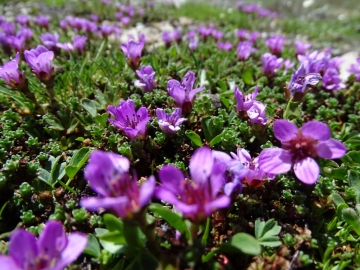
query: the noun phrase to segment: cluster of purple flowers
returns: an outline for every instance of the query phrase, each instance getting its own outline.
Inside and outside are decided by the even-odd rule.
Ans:
[[[18,18],[20,19],[19,25],[19,29],[16,31],[17,27],[16,23],[4,21],[0,23],[0,29],[3,31],[0,31],[0,43],[3,49],[6,53],[10,55],[12,54],[12,50],[16,52],[23,52],[25,48],[28,41],[32,39],[33,31],[28,27],[29,21],[25,21],[30,18],[24,15]]]
[[[241,1],[240,1],[236,3],[238,9],[243,12],[250,14],[257,14],[261,19],[262,17],[277,18],[278,16],[278,14],[276,12],[272,12],[271,10],[263,8],[259,5],[255,3],[251,4],[245,4]]]
[[[76,50],[79,54],[85,52],[85,47],[87,39],[87,37],[85,36],[74,36],[72,39],[72,43],[68,42],[62,43],[59,42],[59,35],[56,33],[52,34],[47,32],[47,33],[42,34],[40,37],[41,42],[43,43],[45,47],[52,51],[56,54],[59,54],[59,50],[62,49],[65,51],[72,51]]]
[[[309,54],[303,55],[298,55],[298,60],[303,64],[305,69],[305,73],[319,73],[322,77],[322,87],[326,90],[332,91],[341,89],[345,88],[345,84],[341,80],[339,74],[340,65],[342,64],[343,60],[339,57],[332,57],[332,52],[331,48],[327,48],[321,52],[315,51]]]
[[[177,43],[181,42],[182,38],[182,33],[180,29],[175,29],[174,31],[170,32],[163,32],[162,34],[162,38],[166,46],[168,47],[170,46],[172,42],[177,42]]]
[[[357,63],[351,65],[348,71],[352,74],[356,75],[355,76],[355,81],[360,82],[360,58],[357,58]]]
[[[250,121],[251,124],[255,124],[259,125],[264,126],[267,124],[266,111],[266,105],[256,99],[256,98],[258,94],[258,86],[256,86],[254,91],[250,94],[244,95],[239,88],[235,86],[234,90],[234,94],[236,102],[236,108],[237,112],[241,115],[245,113],[245,116],[249,117]]]

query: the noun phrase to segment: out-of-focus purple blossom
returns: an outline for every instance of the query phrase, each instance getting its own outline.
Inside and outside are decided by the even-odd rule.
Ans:
[[[119,20],[120,22],[122,17],[123,17],[123,13],[121,12],[116,12],[115,14],[115,18]]]
[[[145,41],[141,38],[139,42],[137,42],[132,39],[125,43],[121,43],[121,48],[125,55],[127,59],[128,64],[134,71],[137,70],[140,65],[141,56]]]
[[[85,47],[87,39],[87,37],[85,36],[76,36],[72,38],[73,46],[78,52],[83,52],[85,51]]]
[[[96,14],[92,14],[91,13],[90,18],[93,22],[98,22],[99,20],[99,16]]]
[[[77,258],[87,246],[88,239],[86,235],[81,233],[72,233],[67,236],[60,222],[56,221],[48,221],[45,225],[45,227],[36,241],[35,235],[22,229],[18,229],[13,232],[10,237],[9,252],[9,256],[0,255],[0,261],[1,269],[13,270],[36,269],[34,270],[47,269],[65,269],[70,264],[77,259]]]
[[[357,63],[351,65],[349,69],[348,68],[348,72],[355,75],[355,81],[360,82],[360,58],[357,58]]]
[[[219,42],[221,41],[217,42],[217,45],[220,50],[228,51],[232,49],[232,44],[229,42]]]
[[[303,62],[298,69],[298,70],[294,71],[291,77],[290,83],[289,84],[287,88],[288,88],[290,96],[294,96],[296,92],[297,93],[305,93],[306,86],[309,85],[316,85],[321,79],[322,78],[319,73],[306,73],[305,65]]]
[[[341,65],[344,61],[345,60],[341,57],[334,57],[330,59],[329,60],[327,63],[326,69],[327,67],[327,69],[332,68],[337,69],[335,70],[339,71]]]
[[[112,5],[112,4],[111,0],[101,0],[101,3],[105,4],[103,5],[108,5],[108,6]]]
[[[181,108],[176,108],[171,115],[167,114],[163,109],[157,108],[156,113],[158,120],[159,125],[161,130],[165,133],[173,134],[180,130],[180,126],[183,122],[187,121],[187,118],[181,118],[182,112]]]
[[[257,124],[263,126],[267,124],[266,111],[266,105],[259,101],[255,100],[253,103],[252,107],[247,110],[247,114],[250,120],[250,123],[253,124]]]
[[[33,31],[31,29],[26,27],[22,27],[17,33],[16,36],[25,38],[25,40],[27,40],[31,39],[33,35]]]
[[[21,14],[16,16],[16,20],[20,25],[24,26],[28,26],[29,24],[30,19],[28,15]]]
[[[328,48],[323,51],[319,53],[317,52],[319,51],[315,51],[309,54],[303,55],[298,55],[298,59],[300,62],[305,64],[307,74],[308,73],[317,73],[324,74],[325,71],[327,67],[328,63],[331,58],[331,48]]]
[[[185,36],[187,37],[185,38],[192,39],[196,37],[196,31],[194,30],[189,30],[191,31],[187,32]]]
[[[26,50],[24,52],[24,56],[26,61],[32,69],[35,74],[39,79],[40,81],[45,82],[49,81],[53,77],[54,69],[51,65],[52,61],[54,57],[54,52],[50,51],[45,47],[41,45],[40,45],[35,49],[31,49],[30,51]]]
[[[124,132],[127,137],[131,140],[137,137],[143,140],[146,138],[147,130],[147,122],[151,119],[148,114],[148,111],[146,107],[141,107],[136,113],[135,106],[133,100],[129,99],[126,101],[122,99],[117,107],[109,105],[107,109],[112,116],[114,116],[114,119],[109,118],[108,121],[113,124]]]
[[[16,89],[21,88],[25,83],[25,79],[24,75],[19,69],[18,64],[20,59],[20,55],[18,51],[15,58],[1,66],[0,69],[0,78],[4,80],[6,84],[10,86],[11,88]]]
[[[0,32],[0,43],[4,52],[9,55],[12,55],[12,49],[9,43],[8,37],[4,32]]]
[[[240,41],[243,41],[247,39],[249,35],[249,34],[248,30],[244,29],[236,29],[235,32],[236,30],[236,35]]]
[[[124,25],[128,25],[129,24],[131,20],[130,17],[126,16],[123,16],[121,19],[121,23]]]
[[[198,44],[198,42],[199,42],[197,38],[193,38],[189,40],[189,45],[188,45],[190,50],[193,51],[197,48]]]
[[[339,76],[339,73],[337,69],[331,67],[327,69],[326,70],[322,79],[322,85],[325,90],[335,91],[336,90],[344,89],[346,86],[341,80]]]
[[[298,55],[304,55],[308,49],[310,49],[312,45],[310,44],[303,43],[300,41],[296,41],[295,44],[295,54]]]
[[[11,36],[15,35],[15,31],[16,27],[14,23],[10,22],[4,22],[0,24],[2,25],[1,26],[3,30],[3,31],[7,36]]]
[[[253,43],[257,41],[257,40],[261,35],[261,33],[256,31],[252,32],[249,34],[249,41],[253,42]]]
[[[166,46],[169,47],[171,44],[172,40],[172,36],[170,32],[162,32],[162,38]]]
[[[50,17],[41,15],[39,16],[34,18],[34,23],[38,25],[38,26],[43,28],[48,29],[49,25],[49,18]]]
[[[186,178],[180,170],[170,165],[165,165],[159,172],[159,177],[162,184],[156,191],[156,197],[174,205],[177,210],[182,213],[184,218],[188,219],[195,223],[201,223],[214,212],[219,209],[228,207],[230,203],[230,198],[225,195],[218,195],[219,191],[224,187],[225,181],[224,175],[226,170],[226,165],[223,163],[214,164],[214,158],[211,151],[208,147],[203,146],[195,151],[190,160],[190,170],[191,180]]]
[[[286,39],[282,36],[273,36],[269,38],[268,38],[265,42],[268,46],[272,54],[276,55],[277,56],[281,56],[282,53],[285,40]]]
[[[320,170],[315,158],[319,157],[323,158],[334,159],[340,158],[344,156],[346,152],[346,147],[339,141],[331,139],[331,132],[329,128],[326,124],[316,121],[310,121],[305,124],[299,129],[292,122],[285,120],[277,120],[274,124],[274,135],[282,144],[282,148],[267,148],[262,151],[259,156],[259,168],[267,173],[274,174],[282,174],[288,172],[293,167],[295,174],[300,181],[306,184],[314,184],[317,180],[319,176]]]
[[[270,53],[266,53],[261,57],[262,61],[262,70],[264,74],[268,77],[270,77],[274,76],[276,69],[280,69],[283,64],[283,59],[281,58],[277,58],[277,56]]]
[[[45,33],[40,36],[40,38],[41,42],[45,45],[44,46],[50,50],[54,51],[57,50],[57,46],[59,39],[59,35],[56,33],[53,34],[49,33]]]
[[[134,84],[137,87],[141,87],[143,92],[152,92],[155,87],[155,83],[154,79],[155,75],[155,72],[151,66],[142,66],[140,70],[136,70],[137,78],[138,76],[139,80],[136,80]]]
[[[173,79],[169,81],[168,80],[167,87],[168,93],[172,96],[177,106],[180,107],[185,114],[189,112],[192,108],[195,97],[195,94],[200,91],[204,90],[204,86],[194,89],[193,88],[195,81],[195,74],[190,71],[185,74],[185,75],[181,83],[178,81]]]
[[[204,38],[205,39],[206,39],[211,35],[213,30],[214,30],[214,27],[213,26],[207,27],[203,25],[199,25],[198,28],[198,34]]]
[[[113,33],[114,31],[114,27],[111,25],[104,25],[104,24],[100,26],[100,30],[102,37],[107,37]]]
[[[72,43],[68,42],[64,42],[66,43],[57,43],[57,47],[63,50],[63,51],[68,52],[73,51],[75,49]]]
[[[60,27],[64,30],[66,30],[68,25],[66,20],[61,20],[59,23]]]
[[[238,1],[236,4],[237,9],[242,10],[242,8],[244,5],[243,1]]]
[[[295,63],[288,59],[286,59],[286,61],[285,59],[283,63],[284,67],[284,70],[287,71],[289,69],[293,68],[295,64]]]
[[[141,186],[138,185],[136,176],[132,177],[128,172],[130,165],[130,163],[128,159],[120,155],[109,152],[104,152],[100,150],[96,150],[91,153],[88,164],[85,168],[84,173],[85,178],[89,183],[92,189],[100,195],[100,197],[93,197],[83,198],[80,202],[81,206],[93,211],[102,208],[111,210],[121,218],[130,220],[134,219],[136,215],[140,213],[143,208],[149,203],[154,194],[156,182],[153,176],[149,177]]]
[[[257,50],[256,49],[252,47],[252,42],[248,41],[241,41],[243,42],[239,42],[237,48],[237,56],[238,60],[243,61],[244,61],[250,57],[251,53],[257,52]]]
[[[12,48],[17,52],[22,52],[25,48],[26,43],[26,39],[25,37],[20,35],[21,36],[8,36],[7,38],[7,42],[11,47]]]
[[[176,29],[172,32],[162,32],[162,38],[164,42],[167,47],[170,46],[171,42],[174,41],[180,43],[182,39],[182,34],[180,29]]]
[[[252,107],[255,100],[258,94],[258,86],[256,86],[253,92],[249,94],[245,95],[240,90],[236,85],[234,89],[234,94],[236,102],[236,108],[237,112],[245,112],[249,110]]]
[[[256,12],[261,8],[258,4],[254,3],[255,4],[249,4],[245,5],[242,7],[242,11],[246,13],[251,13]]]
[[[218,40],[216,41],[220,40],[224,35],[224,33],[218,30],[214,29],[212,32],[212,36],[216,39],[214,40]]]
[[[247,170],[244,179],[248,184],[249,186],[253,186],[256,187],[263,184],[264,180],[270,180],[274,179],[275,176],[273,174],[269,174],[262,171],[259,167],[258,161],[258,157],[252,159],[250,155],[246,150],[242,148],[238,148],[236,154],[234,153],[230,153],[233,159],[240,161],[242,164]]]

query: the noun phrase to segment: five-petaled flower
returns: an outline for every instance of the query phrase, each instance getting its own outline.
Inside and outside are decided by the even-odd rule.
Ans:
[[[100,150],[96,150],[91,153],[89,162],[84,171],[85,178],[89,183],[92,189],[100,195],[100,197],[93,197],[83,198],[80,203],[84,207],[90,210],[96,210],[100,208],[110,209],[120,217],[124,219],[133,219],[150,201],[154,193],[156,182],[154,177],[152,176],[139,187],[136,176],[132,177],[128,172],[130,164],[128,159],[120,155],[109,152],[104,152]]]
[[[39,79],[40,81],[45,82],[46,82],[52,79],[54,71],[53,67],[51,67],[51,63],[54,57],[54,52],[49,50],[45,47],[41,45],[40,45],[35,49],[31,49],[30,51],[26,50],[25,50],[24,54],[26,62],[29,64],[35,74]]]
[[[312,184],[316,182],[320,174],[320,170],[318,165],[314,158],[320,157],[322,158],[335,159],[343,157],[346,152],[346,147],[340,142],[331,138],[331,133],[329,128],[326,124],[316,121],[310,121],[305,124],[299,129],[293,123],[286,120],[277,120],[274,124],[274,135],[282,144],[282,148],[268,148],[263,150],[259,156],[259,168],[267,173],[274,174],[282,174],[288,172],[293,167],[295,174],[299,180],[306,184]]]
[[[147,124],[150,119],[147,108],[142,106],[136,113],[134,101],[130,99],[126,101],[122,99],[117,107],[110,105],[109,104],[108,109],[109,113],[114,116],[115,120],[110,118],[107,120],[123,131],[127,137],[131,140],[137,137],[140,137],[140,139],[145,139],[147,130],[146,128]]]
[[[181,118],[182,112],[181,108],[176,108],[171,115],[169,115],[162,109],[158,108],[156,109],[156,113],[158,120],[158,122],[160,127],[163,132],[172,134],[175,133],[180,130],[180,125],[188,119],[186,118]]]
[[[33,234],[22,229],[17,229],[10,237],[9,252],[9,256],[0,255],[0,265],[2,270],[46,270],[50,269],[55,270],[61,270],[77,259],[77,258],[86,247],[88,240],[87,236],[81,233],[72,233],[67,236],[60,222],[56,221],[48,221],[45,226],[37,241]]]
[[[185,74],[185,75],[181,83],[178,81],[173,79],[169,81],[168,82],[167,87],[168,93],[172,96],[175,101],[176,105],[181,108],[184,113],[189,113],[192,108],[195,97],[195,94],[200,91],[204,90],[204,86],[194,89],[193,88],[195,80],[195,74],[190,71]]]
[[[224,187],[225,181],[226,163],[214,163],[214,158],[210,149],[204,146],[196,150],[190,160],[190,171],[191,179],[185,178],[182,171],[170,165],[165,165],[159,172],[159,177],[162,184],[156,191],[156,195],[158,198],[174,205],[177,210],[183,214],[184,218],[188,219],[196,223],[201,223],[214,212],[219,209],[228,207],[230,203],[230,198],[225,195],[218,195],[219,191]]]
[[[140,65],[141,56],[145,41],[146,40],[142,39],[138,42],[135,41],[131,39],[126,43],[122,43],[120,47],[124,53],[127,59],[128,64],[134,71],[137,70]]]

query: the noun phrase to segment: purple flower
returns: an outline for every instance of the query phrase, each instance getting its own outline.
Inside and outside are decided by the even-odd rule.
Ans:
[[[35,235],[22,229],[18,229],[10,236],[9,252],[9,256],[0,255],[0,264],[2,269],[16,270],[29,269],[39,270],[44,269],[62,270],[78,258],[78,257],[86,247],[88,240],[87,236],[81,233],[72,233],[67,236],[60,222],[56,221],[48,221],[45,226],[37,241]]]
[[[28,26],[29,24],[29,16],[22,14],[16,16],[16,20],[20,25],[24,26]]]
[[[57,51],[57,46],[59,38],[59,35],[56,33],[53,34],[49,33],[45,33],[40,36],[40,38],[41,42],[45,45],[44,46],[50,50],[55,51],[53,50]]]
[[[347,86],[345,84],[341,82],[341,79],[340,79],[338,70],[334,68],[327,68],[325,72],[322,79],[322,85],[325,90],[331,90],[331,91],[343,89]]]
[[[196,150],[190,160],[190,170],[191,180],[185,177],[180,169],[166,164],[159,172],[159,177],[162,184],[157,190],[156,195],[158,198],[174,205],[177,210],[183,214],[184,218],[188,219],[196,223],[201,223],[214,212],[219,209],[228,207],[230,203],[230,198],[225,195],[218,195],[219,191],[223,188],[225,181],[224,175],[226,170],[226,165],[223,163],[214,164],[214,158],[210,149],[204,146]]]
[[[196,34],[195,30],[189,30],[191,31],[187,32],[185,36],[186,36],[186,38],[190,39],[190,40],[194,38],[195,38]]]
[[[248,30],[244,29],[236,29],[235,32],[236,30],[236,34],[239,40],[242,41],[246,40],[249,34]]]
[[[327,49],[319,53],[317,52],[319,51],[315,51],[310,54],[304,55],[298,55],[298,59],[300,62],[305,64],[306,72],[309,73],[318,73],[322,74],[324,73],[329,61],[331,58],[331,49]]]
[[[41,27],[48,29],[49,25],[49,18],[50,17],[41,15],[39,16],[34,18],[34,23]]]
[[[147,108],[142,106],[136,113],[135,106],[133,100],[129,99],[126,101],[122,99],[117,107],[110,105],[107,108],[110,114],[116,118],[114,119],[109,118],[108,121],[113,124],[124,132],[127,137],[131,140],[137,137],[140,137],[140,139],[145,139],[147,130],[146,128],[147,124],[150,119]]]
[[[166,47],[169,47],[171,43],[172,39],[172,36],[170,32],[162,32],[162,34],[161,35]]]
[[[196,38],[192,38],[191,40],[190,38],[189,44],[188,46],[191,51],[193,51],[197,48],[198,44],[198,39]]]
[[[291,68],[294,67],[295,63],[288,59],[286,59],[286,61],[285,59],[283,63],[284,67],[285,72],[286,71]]]
[[[74,50],[75,49],[72,43],[68,42],[64,42],[66,43],[58,43],[57,46],[58,48],[62,49],[66,52],[69,52]]]
[[[96,150],[91,153],[88,165],[85,167],[84,174],[85,179],[88,181],[92,189],[100,195],[100,197],[83,198],[80,203],[82,207],[84,207],[92,211],[100,208],[109,209],[116,213],[120,217],[124,219],[133,219],[135,215],[141,211],[143,207],[147,205],[153,196],[156,183],[155,178],[152,176],[140,186],[138,186],[136,176],[132,177],[128,172],[130,164],[128,159],[120,155],[109,152],[104,152],[100,150]]]
[[[93,22],[98,22],[99,20],[99,16],[96,14],[92,14],[91,13],[90,18]]]
[[[53,75],[53,68],[51,67],[51,63],[54,57],[54,52],[48,50],[48,49],[41,45],[40,45],[35,49],[31,49],[30,51],[26,50],[25,50],[24,54],[26,62],[27,62],[32,69],[35,74],[39,79],[41,81],[47,81],[51,79]]]
[[[238,160],[239,160],[247,170],[244,179],[250,186],[255,186],[262,185],[263,181],[263,180],[274,179],[275,176],[272,174],[268,174],[263,171],[259,168],[258,159],[258,157],[253,159],[252,159],[250,155],[246,150],[242,148],[238,148],[237,150],[237,154],[233,153],[230,153],[233,159]]]
[[[281,141],[283,148],[268,148],[263,150],[259,156],[259,165],[260,169],[267,173],[276,174],[282,174],[288,172],[293,166],[295,174],[299,180],[306,184],[312,184],[316,182],[320,173],[319,167],[314,158],[318,157],[332,159],[342,158],[346,152],[346,147],[340,142],[331,138],[331,132],[326,124],[316,121],[310,121],[305,124],[299,129],[291,122],[284,120],[277,120],[274,124],[274,134],[277,139]]]
[[[20,88],[25,82],[23,81],[25,80],[24,75],[19,69],[18,65],[20,57],[19,53],[20,52],[16,53],[16,57],[10,61],[6,63],[1,67],[0,68],[0,78],[4,80],[7,85],[14,89]]]
[[[11,36],[15,35],[15,29],[16,27],[14,23],[10,22],[4,22],[0,24],[2,25],[1,26],[3,30],[3,31],[7,36]]]
[[[85,50],[85,46],[87,39],[87,37],[85,36],[76,36],[72,38],[73,46],[78,52],[84,52]]]
[[[262,55],[262,70],[264,74],[268,77],[271,77],[275,75],[275,70],[280,68],[283,64],[283,59],[281,58],[277,58],[276,56],[269,53],[266,53]]]
[[[219,40],[223,37],[224,33],[218,30],[214,29],[212,32],[212,35],[215,39],[216,40],[218,41]]]
[[[134,84],[135,84],[136,87],[141,87],[143,92],[152,92],[155,87],[154,76],[155,78],[155,72],[151,66],[142,66],[140,70],[136,70],[136,73],[139,79],[140,80],[136,80]]]
[[[205,40],[211,35],[214,28],[213,26],[208,27],[201,25],[198,26],[198,31],[199,35],[203,37]]]
[[[220,50],[228,51],[231,50],[232,46],[233,45],[229,42],[224,42],[224,43],[219,41],[218,43],[217,41],[217,45]]]
[[[295,44],[295,54],[298,55],[304,55],[309,48],[311,48],[312,45],[311,44],[307,44],[303,43],[300,41],[296,41]]]
[[[107,37],[113,33],[114,31],[114,27],[111,25],[104,25],[104,24],[100,26],[100,30],[102,37]]]
[[[234,91],[235,98],[236,102],[236,108],[237,112],[245,112],[249,110],[252,107],[257,95],[258,95],[258,86],[256,86],[254,91],[250,94],[244,95],[241,91],[237,86],[235,86]]]
[[[277,55],[275,56],[279,56],[282,54],[284,42],[285,42],[285,38],[282,36],[274,36],[269,38],[264,42],[268,45],[268,46],[272,54]]]
[[[239,42],[237,48],[237,56],[238,60],[243,61],[244,61],[249,58],[250,54],[257,51],[256,49],[252,47],[252,42],[248,41],[242,41],[244,42]]]
[[[22,52],[25,48],[26,42],[26,38],[23,36],[8,36],[7,38],[7,42],[11,47],[12,48],[17,52]]]
[[[17,32],[16,36],[25,38],[25,40],[27,40],[31,39],[33,35],[33,31],[29,28],[25,27],[23,27]]]
[[[131,39],[127,43],[123,43],[121,44],[121,48],[125,55],[127,59],[128,64],[134,71],[138,68],[140,64],[140,59],[145,42],[142,38],[139,42],[137,42]]]
[[[261,35],[261,33],[254,31],[255,32],[251,32],[249,36],[249,41],[253,42],[254,43]]]
[[[288,90],[290,91],[290,96],[292,96],[296,93],[305,93],[306,86],[309,85],[316,85],[322,78],[319,73],[310,73],[306,74],[305,67],[306,66],[302,63],[298,69],[298,70],[293,72],[290,82],[288,86]]]
[[[253,103],[253,105],[247,110],[247,114],[250,120],[251,125],[252,124],[264,126],[267,124],[266,111],[266,105],[259,101],[255,100]]]
[[[173,98],[177,106],[181,108],[184,113],[189,113],[192,108],[195,97],[195,94],[200,91],[204,90],[204,86],[194,89],[193,88],[195,80],[195,74],[190,71],[185,74],[185,75],[181,83],[178,81],[173,79],[169,81],[168,80],[167,88],[168,92]]]
[[[169,115],[162,109],[158,108],[156,109],[156,113],[158,120],[158,122],[160,127],[163,132],[173,134],[180,130],[180,126],[183,122],[187,121],[187,118],[181,118],[182,112],[181,108],[176,108],[171,115]]]
[[[351,65],[348,71],[350,73],[355,75],[355,81],[360,82],[360,58],[357,58],[357,63]]]

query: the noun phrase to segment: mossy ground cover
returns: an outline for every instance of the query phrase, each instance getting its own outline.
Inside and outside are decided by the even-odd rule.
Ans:
[[[359,16],[351,15],[342,20],[281,16],[270,13],[262,17],[253,12],[244,12],[234,7],[230,10],[199,3],[187,3],[179,7],[157,4],[153,7],[144,3],[134,6],[132,16],[128,5],[106,1],[46,1],[41,6],[26,2],[30,18],[42,15],[49,15],[49,26],[42,26],[31,19],[28,26],[33,33],[18,47],[2,42],[0,57],[2,65],[14,58],[19,50],[19,69],[26,84],[4,79],[0,84],[0,225],[1,253],[7,256],[13,233],[22,228],[38,236],[50,220],[60,221],[67,233],[81,232],[88,237],[87,247],[68,269],[357,269],[360,265],[360,89],[356,75],[351,75],[345,82],[327,81],[325,69],[318,73],[324,80],[304,87],[305,92],[289,95],[291,76],[301,65],[295,53],[294,41],[300,39],[313,45],[307,52],[332,52],[331,59],[345,52],[348,44],[352,47],[359,39]],[[221,179],[239,186],[226,196],[225,183],[214,196],[232,201],[225,207],[214,208],[207,217],[203,208],[194,216],[160,196],[158,190],[164,186],[164,165],[170,165],[180,170],[187,177],[183,184],[192,183],[188,194],[202,194],[195,180],[206,171],[208,158],[204,155],[204,164],[196,163],[197,170],[191,164],[196,150],[209,149],[228,154],[242,147],[255,159],[264,149],[285,147],[274,133],[274,123],[288,120],[299,128],[311,121],[318,121],[329,127],[332,137],[346,146],[346,154],[332,159],[321,158],[309,150],[320,171],[315,183],[309,184],[292,169],[272,176],[270,171],[255,179],[245,175],[237,180],[233,171],[260,170],[255,160],[237,163],[238,169],[228,166]],[[97,179],[103,179],[107,169],[114,178],[109,180],[110,195],[116,193],[113,181],[127,181],[119,191],[131,202],[124,215],[113,207],[81,208],[83,198],[106,197],[89,183],[94,178],[84,176],[84,168],[96,163],[94,152],[98,150],[119,154],[129,161],[131,178],[114,165],[98,166],[102,170]],[[161,40],[161,30],[156,30],[166,21],[181,32],[181,38],[171,37],[166,47],[145,34],[145,44],[140,58],[130,61],[119,45],[132,38],[120,34],[136,26],[140,35],[144,27],[152,27]],[[137,109],[147,110],[146,132],[131,136],[126,130],[109,122],[109,107],[131,99]],[[46,46],[55,52],[49,74],[41,73],[35,76],[25,52],[43,43],[41,36],[47,32],[59,34],[58,42]],[[289,68],[283,63],[275,68],[264,68],[264,55],[270,51],[265,39],[276,35],[284,36],[286,42],[277,59],[288,60]],[[172,94],[170,80],[182,81],[184,91],[189,70],[195,75],[194,88],[205,87],[192,98],[179,105],[180,98]],[[234,29],[245,29],[250,33],[256,31],[261,35],[253,42],[250,56],[242,57],[236,49],[239,39]],[[169,114],[180,106],[183,116],[187,120],[177,127],[173,121],[173,134],[164,131],[157,109],[163,109]],[[133,83],[142,77],[134,71],[143,66],[151,66],[155,75],[152,90],[145,92]],[[136,189],[152,180],[156,181],[155,194],[141,206]],[[242,110],[234,94],[236,87],[248,96],[243,100],[255,102],[250,93],[257,91],[256,101],[264,110],[253,107]],[[222,32],[221,42],[231,42],[231,50],[220,49],[212,31],[206,38],[197,25]],[[72,24],[75,18],[93,19],[94,29],[90,31]],[[84,49],[75,49],[71,39],[78,34],[87,37]],[[13,13],[2,20],[15,22],[17,32],[22,28],[15,18],[19,14]],[[190,198],[185,191],[180,199],[186,198],[189,206],[206,197]],[[70,4],[68,18],[58,17],[56,12]],[[129,126],[137,127],[141,119],[138,111],[136,117],[128,121]],[[100,25],[112,25],[110,36]],[[309,72],[298,78],[300,83],[313,72]],[[219,172],[214,169],[207,177],[211,179]],[[184,36],[193,29],[195,37]],[[198,46],[189,45],[194,37]],[[68,22],[60,28],[60,20]],[[168,174],[169,182],[176,176]],[[336,85],[338,89],[333,91],[330,85]],[[35,269],[43,269],[39,263]],[[55,255],[53,264],[59,260]]]

